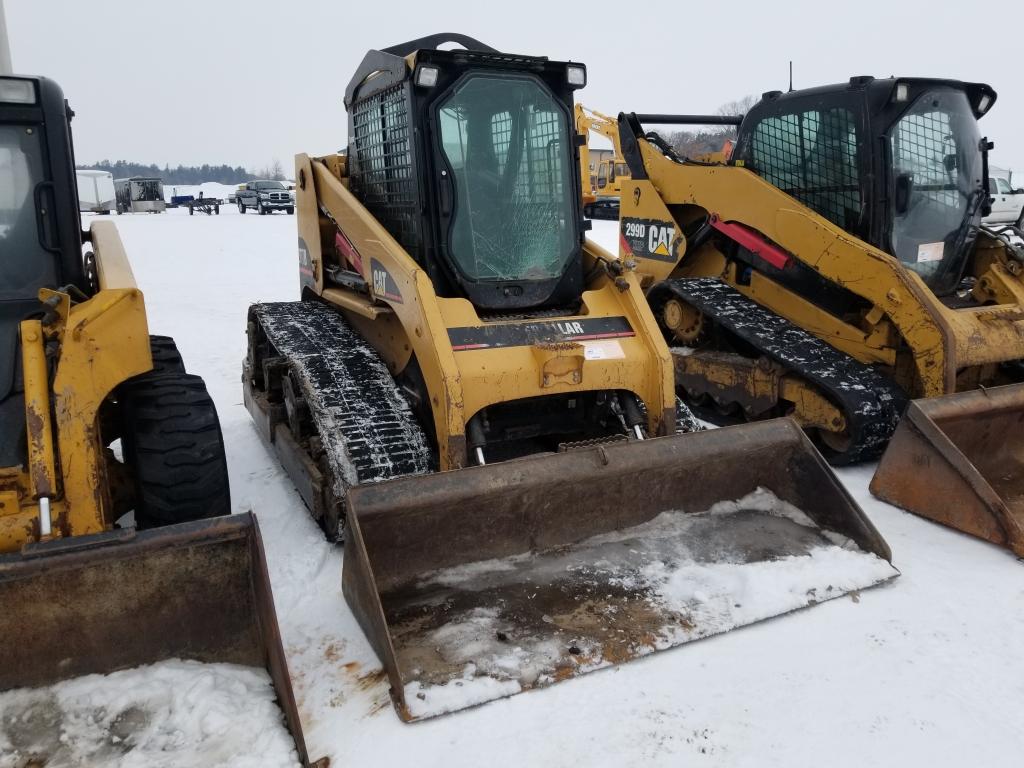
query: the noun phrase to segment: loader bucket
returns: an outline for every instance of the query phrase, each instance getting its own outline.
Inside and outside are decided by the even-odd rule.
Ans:
[[[86,674],[104,674],[174,658],[266,668],[302,765],[309,765],[298,713],[280,637],[261,538],[254,515],[241,514],[138,532],[131,529],[32,545],[20,554],[0,558],[0,690],[44,686]]]
[[[874,496],[916,514],[1011,549],[1017,556],[1024,557],[1024,385],[1011,385],[912,401],[894,434],[869,486]]]
[[[342,591],[386,670],[399,716],[406,721],[429,717],[545,685],[780,614],[894,577],[887,545],[794,421],[783,419],[638,442],[628,442],[356,487],[348,492],[349,533],[345,547]]]

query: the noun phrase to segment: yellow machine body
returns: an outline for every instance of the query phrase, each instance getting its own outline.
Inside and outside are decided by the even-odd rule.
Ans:
[[[108,531],[116,518],[114,507],[116,479],[107,473],[106,447],[101,437],[100,413],[104,404],[117,384],[153,368],[143,296],[136,284],[116,227],[110,222],[93,223],[89,233],[100,289],[91,299],[72,305],[68,295],[44,289],[39,298],[53,309],[51,324],[33,320],[22,321],[20,329],[25,394],[28,465],[0,468],[0,553],[16,552],[26,544],[40,540],[40,498],[48,499],[52,524],[52,539]],[[52,375],[47,349],[56,350]]]
[[[887,368],[910,396],[931,397],[999,382],[998,363],[1024,358],[1024,283],[1019,279],[1024,267],[1010,257],[1002,243],[981,233],[972,264],[976,307],[953,309],[942,303],[917,274],[890,255],[854,237],[746,168],[726,165],[695,165],[676,163],[643,139],[637,142],[650,178],[628,181],[622,198],[621,221],[643,220],[661,225],[665,252],[631,253],[645,288],[669,277],[717,277],[752,299],[860,361]],[[735,268],[711,242],[690,253],[683,232],[685,226],[704,215],[716,215],[721,221],[739,223],[756,231],[829,281],[870,301],[871,309],[855,320],[834,316],[755,270],[747,285],[740,282]]]
[[[492,329],[498,326],[529,326],[524,321],[484,322],[468,299],[438,297],[427,274],[346,188],[345,157],[299,155],[296,159],[298,227],[315,293],[338,309],[383,358],[394,376],[401,372],[415,353],[429,391],[442,471],[462,467],[466,460],[466,424],[474,414],[491,405],[547,395],[610,389],[629,390],[638,396],[646,406],[651,436],[675,433],[675,394],[672,357],[642,292],[640,280],[631,263],[621,265],[620,275],[611,272],[620,266],[614,256],[590,241],[585,244],[585,272],[597,275],[583,293],[581,310],[576,314],[551,318],[554,322],[570,324],[599,319],[625,318],[629,328],[578,341],[531,344],[488,349],[458,348],[450,342],[449,329]],[[324,258],[335,251],[335,233],[339,227],[359,255],[363,277],[371,288],[369,297],[324,282]]]

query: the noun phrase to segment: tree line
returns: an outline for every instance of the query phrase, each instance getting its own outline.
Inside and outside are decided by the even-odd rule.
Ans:
[[[155,164],[145,164],[121,160],[113,161],[106,159],[99,162],[90,164],[79,164],[78,168],[111,172],[115,179],[136,176],[159,177],[166,184],[195,185],[207,182],[213,182],[228,185],[240,184],[255,179],[284,179],[282,164],[276,160],[266,168],[251,172],[242,166],[216,165],[186,166],[182,165],[172,168],[168,165],[162,168]]]
[[[720,152],[727,141],[735,141],[737,134],[736,128],[732,126],[711,126],[695,130],[670,132],[664,137],[679,155],[690,158]],[[715,112],[723,116],[727,115],[744,116],[757,101],[756,97],[749,95],[738,100],[725,103]]]

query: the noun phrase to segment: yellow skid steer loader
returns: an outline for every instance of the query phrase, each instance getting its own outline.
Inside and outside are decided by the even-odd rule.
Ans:
[[[846,83],[786,93],[770,92],[742,118],[620,114],[621,146],[633,174],[622,194],[621,257],[635,260],[652,307],[673,350],[677,384],[689,402],[703,404],[712,418],[726,422],[791,415],[808,431],[830,461],[839,464],[877,457],[890,444],[871,489],[882,498],[937,521],[1022,551],[1019,462],[1012,437],[1024,417],[1022,389],[1013,383],[1024,380],[1024,256],[1011,227],[995,229],[980,225],[989,205],[987,140],[981,138],[977,121],[992,107],[996,95],[988,85],[922,78],[878,79],[857,76]],[[738,124],[736,151],[728,164],[702,162],[680,156],[646,125],[711,121]],[[909,399],[918,398],[901,422]]]
[[[463,35],[443,34],[368,53],[345,91],[350,130],[347,155],[296,157],[300,302],[253,305],[248,316],[249,351],[243,369],[244,398],[260,434],[271,445],[329,539],[345,538],[343,593],[389,674],[397,709],[404,720],[428,717],[550,683],[792,610],[894,576],[885,543],[794,423],[785,420],[704,432],[676,399],[671,355],[641,289],[634,262],[621,262],[585,238],[573,93],[587,82],[584,65],[499,52]],[[451,41],[465,49],[440,50]]]
[[[144,304],[114,224],[101,222],[81,231],[70,126],[71,112],[58,85],[45,77],[0,76],[0,691],[47,685],[79,675],[111,672],[173,658],[267,667],[300,761],[308,762],[278,629],[259,532],[252,515],[231,516],[227,468],[217,412],[201,378],[187,373],[172,339],[149,335]],[[134,526],[116,527],[129,511],[134,513]]]

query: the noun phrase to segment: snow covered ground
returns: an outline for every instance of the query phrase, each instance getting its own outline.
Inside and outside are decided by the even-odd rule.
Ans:
[[[0,768],[30,768],[34,766],[91,766],[95,768],[175,768],[187,766],[221,766],[233,768],[293,768],[295,762],[294,744],[284,724],[267,671],[229,664],[204,664],[192,661],[168,660],[149,666],[103,675],[87,675],[40,689],[12,691],[0,695]]]
[[[873,465],[841,470],[841,478],[891,545],[901,577],[874,589],[547,688],[413,725],[401,724],[391,707],[386,679],[340,593],[341,549],[326,544],[282,470],[262,445],[240,400],[240,362],[245,350],[245,310],[251,301],[295,299],[298,288],[295,217],[243,216],[228,207],[218,217],[192,216],[181,210],[158,216],[126,215],[116,219],[146,297],[153,332],[175,335],[191,371],[204,375],[217,402],[228,446],[234,510],[256,512],[265,539],[278,613],[311,756],[330,755],[333,765],[502,766],[861,765],[1015,765],[1024,751],[1024,663],[1018,650],[1024,633],[1024,565],[1007,552],[874,501],[867,491]],[[616,222],[595,222],[594,236],[606,247],[616,248]]]

